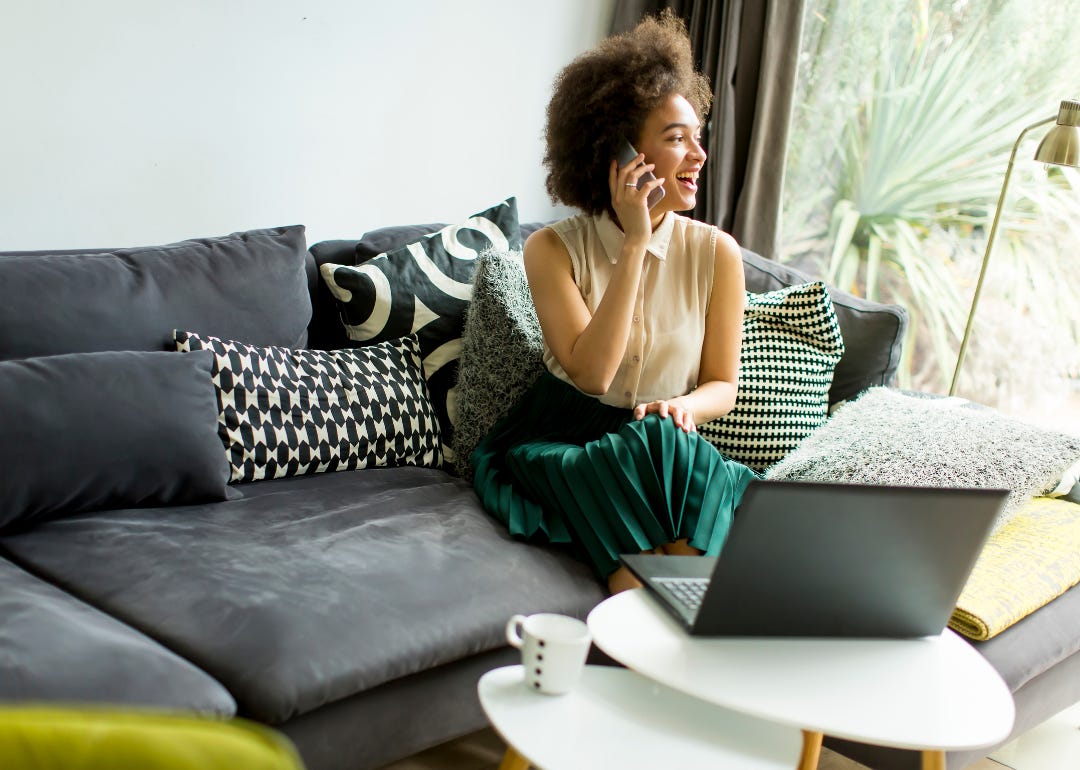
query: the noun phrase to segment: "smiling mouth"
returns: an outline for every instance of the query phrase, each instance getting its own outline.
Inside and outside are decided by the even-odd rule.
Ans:
[[[676,175],[676,180],[679,184],[688,189],[693,190],[697,190],[697,184],[698,174],[695,172],[681,172]]]

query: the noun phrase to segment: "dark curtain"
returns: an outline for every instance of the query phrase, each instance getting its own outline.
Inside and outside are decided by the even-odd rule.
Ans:
[[[612,32],[617,33],[633,27],[643,16],[669,7],[685,19],[698,67],[711,79],[714,95],[712,111],[704,131],[705,148],[709,156],[708,172],[699,183],[698,205],[692,216],[727,230],[745,247],[774,259],[778,250],[781,201],[786,147],[791,115],[804,7],[804,0],[616,0]]]

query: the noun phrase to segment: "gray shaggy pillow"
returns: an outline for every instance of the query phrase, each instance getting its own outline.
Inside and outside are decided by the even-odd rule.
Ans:
[[[957,399],[914,398],[883,387],[869,388],[860,398],[839,408],[833,416],[765,475],[770,479],[923,486],[1004,488],[1012,490],[995,526],[1000,526],[1030,497],[1053,490],[1067,468],[1080,458],[1080,436],[1057,433],[1002,416],[994,410],[957,405]]]
[[[473,294],[466,316],[457,388],[458,417],[453,440],[456,472],[470,481],[473,475],[469,460],[474,449],[498,419],[502,417],[544,370],[542,355],[542,336],[525,275],[521,252],[489,250],[479,256],[473,280]]]

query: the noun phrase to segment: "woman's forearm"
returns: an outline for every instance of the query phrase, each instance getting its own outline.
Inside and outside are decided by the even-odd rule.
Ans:
[[[690,411],[697,426],[728,414],[734,406],[737,394],[737,383],[718,380],[714,380],[700,384],[698,388],[683,396],[671,399],[671,403],[677,404]]]
[[[607,392],[621,364],[635,319],[634,315],[644,262],[645,246],[625,243],[620,254],[619,262],[600,302],[588,323],[571,345],[566,360],[559,362],[578,388],[590,394],[601,395]]]

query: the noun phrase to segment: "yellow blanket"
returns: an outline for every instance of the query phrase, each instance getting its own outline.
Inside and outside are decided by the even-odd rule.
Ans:
[[[949,624],[956,632],[976,640],[989,639],[1055,598],[1080,581],[1080,504],[1060,499],[1035,497],[989,538],[958,601]]]

